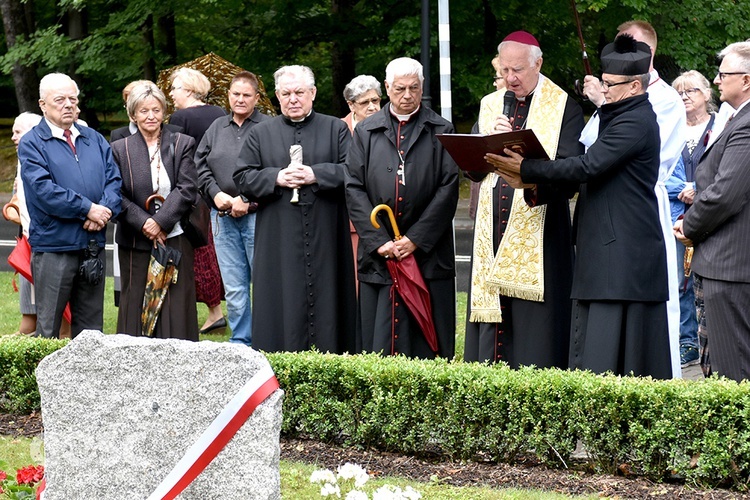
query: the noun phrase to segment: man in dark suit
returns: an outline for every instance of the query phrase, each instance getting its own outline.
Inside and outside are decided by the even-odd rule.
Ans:
[[[750,259],[750,209],[747,202],[750,189],[750,111],[746,105],[750,100],[750,42],[739,42],[727,46],[719,55],[722,60],[714,82],[719,88],[721,100],[731,105],[736,111],[721,134],[702,156],[695,173],[696,195],[693,205],[682,220],[678,220],[674,227],[675,235],[687,246],[695,245],[692,268],[703,280],[707,327],[710,332],[711,358],[711,371],[738,381],[750,378]]]
[[[585,155],[551,161],[525,159],[507,148],[504,156],[488,154],[486,158],[513,187],[522,187],[545,182],[562,183],[575,181],[581,184],[574,221],[577,252],[571,296],[575,299],[571,324],[570,364],[572,368],[588,369],[598,373],[633,374],[665,379],[672,376],[666,305],[668,297],[666,255],[654,187],[658,177],[660,141],[658,124],[647,94],[651,51],[645,43],[636,41],[628,34],[622,34],[602,51],[602,88],[607,99],[600,109],[600,133]]]

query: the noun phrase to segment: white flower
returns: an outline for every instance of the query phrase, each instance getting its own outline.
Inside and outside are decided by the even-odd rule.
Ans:
[[[310,483],[331,483],[336,484],[336,475],[328,469],[314,471],[310,476]]]
[[[418,491],[413,489],[411,486],[407,486],[404,492],[403,493],[403,497],[404,499],[413,500],[418,500],[422,498],[422,495]]]
[[[321,488],[320,494],[324,497],[331,496],[335,496],[340,498],[341,495],[339,486],[337,484],[325,483]]]
[[[401,498],[401,489],[390,485],[385,485],[374,491],[372,499],[375,500],[395,500]]]
[[[356,488],[361,488],[369,480],[369,476],[364,468],[356,464],[348,462],[342,466],[339,466],[338,471],[338,477],[345,480],[354,479]]]
[[[398,487],[390,485],[385,485],[373,493],[373,500],[417,500],[422,498],[421,494],[410,486],[407,486],[405,490],[402,490]]]
[[[346,495],[345,500],[369,500],[367,493],[357,489],[351,491]]]

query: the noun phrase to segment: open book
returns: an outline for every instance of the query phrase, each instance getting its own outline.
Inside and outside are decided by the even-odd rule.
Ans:
[[[457,164],[461,170],[475,172],[492,172],[495,168],[484,160],[485,153],[503,154],[505,148],[510,149],[529,159],[550,159],[531,128],[517,131],[489,135],[461,134],[437,134],[437,137]]]

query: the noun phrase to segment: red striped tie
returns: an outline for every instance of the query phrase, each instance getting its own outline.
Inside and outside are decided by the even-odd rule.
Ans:
[[[71,129],[67,129],[63,131],[63,134],[74,155],[76,155],[76,149],[74,144],[71,139],[72,134],[70,130]]]

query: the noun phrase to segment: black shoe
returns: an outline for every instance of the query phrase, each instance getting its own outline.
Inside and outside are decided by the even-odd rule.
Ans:
[[[224,316],[207,327],[199,331],[200,334],[216,333],[219,334],[223,333],[227,326],[227,322]],[[220,330],[222,331],[215,331]]]

